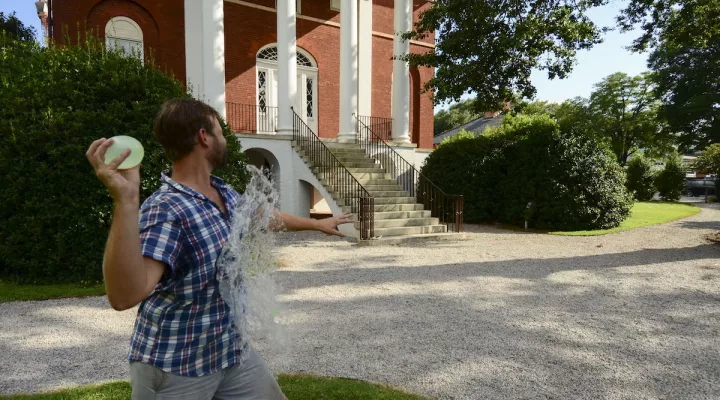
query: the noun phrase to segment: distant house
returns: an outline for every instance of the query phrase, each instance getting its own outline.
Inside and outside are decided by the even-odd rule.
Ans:
[[[488,128],[500,126],[504,120],[505,114],[498,112],[486,112],[483,116],[456,128],[444,132],[434,136],[434,145],[437,146],[445,139],[456,135],[463,130],[470,132],[475,132],[476,136],[482,134]]]

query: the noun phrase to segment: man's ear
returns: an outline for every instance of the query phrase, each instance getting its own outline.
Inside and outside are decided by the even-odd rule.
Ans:
[[[202,128],[198,131],[197,136],[197,143],[201,145],[203,147],[210,147],[209,137],[207,136],[210,136],[209,132],[204,128]]]

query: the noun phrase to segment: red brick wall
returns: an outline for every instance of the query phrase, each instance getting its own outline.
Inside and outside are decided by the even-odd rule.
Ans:
[[[227,101],[248,104],[256,104],[256,72],[255,67],[257,51],[264,46],[277,41],[275,13],[226,2],[224,7],[225,17],[225,44]],[[336,137],[339,129],[339,86],[340,76],[339,63],[340,41],[339,28],[301,19],[297,19],[297,45],[312,55],[318,63],[318,134],[322,137]],[[314,11],[309,7],[314,3],[307,1],[302,4],[303,15]],[[326,7],[329,11],[329,0]]]
[[[111,17],[126,16],[137,22],[143,30],[146,54],[154,52],[157,64],[173,72],[181,81],[185,80],[184,35],[184,14],[182,3],[177,0],[102,0],[54,0],[53,9],[56,41],[62,38],[62,25],[69,25],[71,37],[75,39],[77,23],[100,29],[100,34],[104,37],[104,26]],[[226,101],[245,104],[256,104],[256,87],[255,57],[259,49],[268,44],[276,42],[276,13],[224,2],[225,19]],[[302,19],[297,19],[297,44],[311,54],[318,63],[318,133],[323,137],[335,137],[339,129],[339,72],[340,28]],[[392,39],[373,35],[373,67],[372,112],[374,116],[391,117]],[[422,148],[432,148],[433,120],[433,107],[429,95],[420,93],[422,83],[433,76],[433,69],[424,68],[411,71],[411,139]],[[374,0],[373,31],[392,33],[393,0]],[[329,8],[330,0],[304,0],[301,14],[324,20],[339,22],[339,14]],[[274,8],[274,0],[253,0],[255,4]],[[429,3],[416,1],[415,18]],[[424,46],[411,45],[412,51],[428,51]],[[434,37],[426,40],[432,42]]]
[[[77,43],[78,24],[82,34],[86,27],[99,33],[99,37],[104,37],[105,26],[112,17],[123,16],[131,18],[139,25],[143,32],[144,46],[146,57],[153,53],[157,65],[173,74],[183,82],[185,78],[184,40],[184,10],[182,2],[171,0],[71,0],[56,0],[52,2],[53,10],[54,39],[62,44],[66,25],[72,43]]]

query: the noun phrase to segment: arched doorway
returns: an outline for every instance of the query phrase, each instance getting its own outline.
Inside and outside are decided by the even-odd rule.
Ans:
[[[258,127],[269,127],[267,129],[274,132],[277,126],[277,111],[273,111],[278,105],[278,89],[277,80],[278,76],[277,53],[277,44],[271,44],[259,49],[256,58],[256,96],[258,107]],[[318,109],[318,72],[317,63],[313,57],[303,49],[297,48],[297,86],[298,90],[296,98],[295,110],[312,130],[317,133],[318,125],[317,113]]]
[[[279,162],[275,156],[268,150],[260,148],[251,148],[244,151],[248,160],[248,164],[252,165],[262,170],[265,174],[274,184],[279,189],[280,166]]]
[[[304,180],[299,180],[299,194],[298,198],[301,215],[316,219],[322,219],[332,217],[333,214],[327,202],[320,192],[310,183]]]

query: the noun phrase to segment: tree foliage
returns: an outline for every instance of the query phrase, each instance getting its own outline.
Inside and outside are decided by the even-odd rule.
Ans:
[[[713,175],[720,179],[720,144],[712,144],[703,151],[693,162],[693,168],[697,172],[704,174]]]
[[[145,65],[137,59],[106,51],[92,38],[82,46],[50,46],[44,49],[34,42],[13,41],[0,50],[0,96],[3,100],[0,117],[0,194],[0,278],[27,283],[97,281],[102,279],[102,254],[110,222],[112,203],[106,190],[95,176],[83,153],[94,139],[122,135],[134,136],[144,145],[145,153],[141,173],[141,197],[145,198],[158,188],[160,172],[170,167],[161,148],[153,136],[153,120],[161,104],[168,99],[187,96],[181,83],[151,65]],[[229,168],[219,174],[239,190],[243,190],[247,177],[240,146],[227,128]]]
[[[446,110],[442,110],[435,114],[434,125],[434,135],[437,135],[465,124],[477,118],[481,115],[475,108],[474,99],[468,99],[452,105]]]
[[[27,41],[33,41],[35,37],[35,33],[32,27],[26,27],[17,17],[15,12],[7,14],[0,12],[0,45],[14,40]]]
[[[627,165],[627,181],[626,186],[629,192],[633,194],[635,200],[642,201],[648,201],[652,200],[656,192],[655,182],[656,174],[653,169],[653,164],[652,160],[640,154],[635,154]]]
[[[656,86],[656,96],[662,100],[661,114],[673,132],[679,133],[682,151],[688,152],[703,148],[711,143],[720,143],[720,0],[632,0],[618,19],[623,30],[631,30],[639,24],[644,32],[633,44],[632,48],[637,51],[652,50],[648,61]]]
[[[546,115],[528,117],[507,117],[502,127],[490,130],[482,136],[459,135],[443,143],[427,158],[423,172],[430,180],[440,183],[444,191],[463,194],[465,219],[470,222],[495,221],[522,226],[527,218],[532,227],[564,230],[601,229],[615,227],[629,215],[632,200],[624,186],[625,174],[611,153],[591,137],[562,132],[558,124]]]
[[[621,72],[610,75],[597,84],[587,103],[593,134],[602,140],[606,141],[616,155],[621,165],[625,165],[629,156],[640,149],[647,149],[654,152],[663,153],[670,151],[674,139],[663,126],[657,115],[659,104],[655,99],[650,80],[647,74],[633,77]]]
[[[674,155],[666,159],[664,168],[658,175],[656,181],[656,186],[660,195],[664,200],[671,201],[678,201],[683,194],[685,181],[685,169],[683,165],[681,157],[678,155]]]
[[[586,12],[590,7],[604,4],[607,0],[541,0],[519,1],[491,0],[437,0],[421,17],[414,30],[404,35],[405,38],[419,39],[435,31],[438,36],[438,43],[434,50],[421,54],[411,54],[406,57],[412,65],[437,67],[435,77],[425,83],[425,89],[432,90],[436,103],[451,101],[458,102],[463,94],[476,93],[475,110],[480,111],[499,110],[504,103],[514,98],[516,93],[524,98],[532,98],[536,91],[530,80],[531,71],[536,68],[547,71],[550,78],[564,78],[571,72],[578,50],[587,49],[600,42],[601,28],[597,26],[587,17]]]

